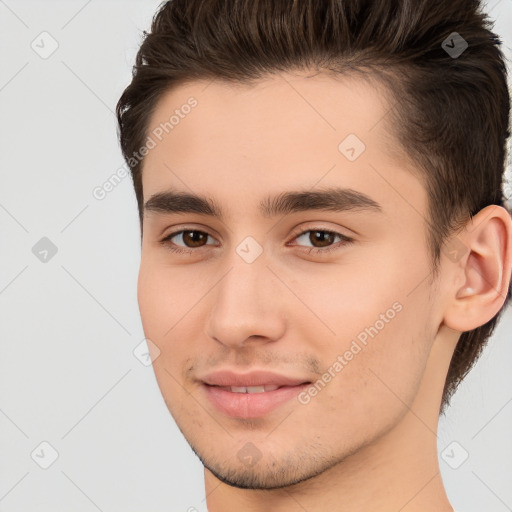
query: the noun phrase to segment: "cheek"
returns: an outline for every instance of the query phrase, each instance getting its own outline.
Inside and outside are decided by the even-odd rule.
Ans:
[[[316,435],[335,438],[340,445],[349,444],[355,440],[369,440],[393,426],[412,404],[420,386],[423,370],[427,357],[426,344],[418,331],[415,317],[405,306],[388,325],[372,336],[369,334],[364,344],[355,337],[348,337],[335,347],[331,347],[330,355],[324,358],[324,373],[320,380],[326,376],[331,381],[305,407],[307,416],[320,418],[313,426]]]
[[[188,272],[178,269],[174,269],[157,262],[152,258],[143,254],[139,271],[137,287],[137,298],[142,321],[146,335],[151,335],[160,340],[183,317],[191,306],[194,298],[193,283],[193,276]]]
[[[335,270],[331,269],[329,275],[311,274],[295,281],[297,295],[306,298],[308,307],[318,314],[319,319],[312,315],[308,315],[308,321],[302,323],[302,338],[310,343],[309,349],[320,357],[324,366],[323,372],[331,372],[325,377],[333,383],[326,387],[325,400],[320,400],[325,407],[342,408],[363,416],[367,414],[374,415],[377,410],[385,417],[389,412],[390,417],[404,407],[402,402],[411,403],[417,391],[433,339],[431,311],[428,307],[428,289],[425,278],[428,274],[428,267],[407,265],[400,254],[393,254],[388,259],[389,263],[376,268],[367,262],[357,262]]]
[[[302,304],[288,294],[290,302],[294,302],[295,320],[303,327],[307,322],[312,330],[301,337],[307,341],[314,341],[318,348],[322,346],[328,347],[335,344],[342,348],[352,339],[360,335],[362,341],[369,336],[367,329],[386,331],[389,325],[395,322],[408,299],[407,292],[411,290],[407,282],[415,282],[415,277],[404,276],[396,262],[392,265],[380,266],[359,260],[322,267],[309,267],[301,270],[287,269],[281,273],[285,282],[291,283],[290,287]],[[282,309],[287,309],[286,304],[281,304]]]
[[[191,347],[195,340],[201,340],[201,332],[204,326],[199,322],[191,322],[201,303],[201,298],[208,289],[197,276],[197,272],[192,270],[172,268],[143,257],[139,272],[137,290],[137,298],[145,337],[152,341],[158,349],[158,357],[153,360],[153,367],[160,386],[164,386],[168,393],[180,392],[180,386],[175,380],[182,381],[184,372],[187,368],[186,362],[191,354]],[[198,350],[193,354],[197,356]]]
[[[156,342],[156,338],[158,338],[162,329],[163,311],[168,310],[168,304],[169,298],[165,291],[165,284],[163,280],[157,279],[156,272],[148,270],[148,264],[141,263],[138,279],[137,290],[137,297],[141,319],[146,337],[152,339]]]
[[[175,375],[177,370],[171,366],[175,358],[170,358],[170,352],[165,340],[173,333],[173,327],[177,321],[176,315],[181,307],[179,303],[177,289],[173,287],[157,268],[143,260],[140,266],[137,289],[137,296],[140,314],[145,337],[151,341],[156,347],[157,357],[153,359],[153,368],[161,389],[164,382],[166,388],[170,385],[172,386],[173,379],[167,380],[171,377],[166,372]]]
[[[167,274],[169,271],[142,259],[139,272],[137,290],[138,303],[145,337],[155,346],[152,365],[156,380],[167,407],[173,417],[182,416],[187,413],[187,408],[183,408],[183,389],[179,383],[183,372],[183,363],[182,358],[187,356],[179,353],[187,344],[172,343],[174,333],[180,326],[179,320],[186,312],[183,295],[188,288],[180,288],[172,278]]]

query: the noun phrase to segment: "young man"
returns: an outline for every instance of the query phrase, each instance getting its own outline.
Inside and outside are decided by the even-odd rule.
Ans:
[[[204,466],[208,511],[314,511],[452,512],[444,490],[437,458],[436,434],[439,415],[479,354],[510,295],[512,264],[512,220],[503,202],[502,185],[510,107],[503,56],[477,1],[262,0],[258,2],[221,0],[173,0],[162,5],[138,53],[133,79],[118,103],[121,145],[133,175],[142,228],[142,255],[138,286],[139,307],[158,383],[172,417]]]

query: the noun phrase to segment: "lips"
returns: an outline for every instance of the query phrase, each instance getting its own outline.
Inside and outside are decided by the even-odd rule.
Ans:
[[[247,387],[269,386],[273,385],[278,387],[285,386],[294,386],[309,382],[307,379],[296,378],[289,376],[282,375],[266,371],[253,371],[246,373],[237,373],[230,370],[220,370],[206,375],[201,379],[205,383],[212,386],[227,387]]]
[[[209,402],[218,412],[231,417],[245,419],[263,417],[298,395],[306,387],[312,383],[304,379],[287,376],[265,371],[253,371],[249,373],[242,374],[227,370],[222,370],[205,375],[202,379],[202,388]]]
[[[239,393],[260,393],[277,390],[281,386],[273,385],[263,385],[261,386],[217,386],[221,389],[228,391]]]

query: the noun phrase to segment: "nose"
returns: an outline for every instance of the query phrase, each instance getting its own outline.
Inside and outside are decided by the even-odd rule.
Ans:
[[[267,267],[265,259],[261,257],[249,264],[242,260],[237,261],[234,257],[234,262],[211,292],[211,307],[206,325],[206,333],[209,338],[229,348],[238,348],[253,344],[266,344],[282,337],[286,328],[286,317],[284,313],[283,294],[282,285],[271,270]]]

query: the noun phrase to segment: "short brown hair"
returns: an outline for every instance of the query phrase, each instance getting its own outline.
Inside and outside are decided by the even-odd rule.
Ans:
[[[388,118],[399,145],[421,171],[421,178],[427,190],[429,206],[427,226],[435,276],[443,244],[476,213],[487,205],[505,205],[502,189],[510,127],[509,123],[510,101],[506,70],[499,37],[492,32],[492,24],[477,0],[250,0],[169,0],[160,6],[137,54],[132,80],[117,103],[120,143],[125,160],[130,165],[142,227],[143,211],[142,172],[143,160],[132,157],[145,144],[150,117],[163,94],[180,83],[202,79],[215,79],[249,84],[281,71],[314,69],[337,75],[356,73],[378,78],[385,84],[392,105]],[[510,286],[504,305],[493,319],[474,330],[462,333],[451,361],[443,394],[442,411],[475,362],[511,296]],[[455,40],[464,51],[458,56],[448,51],[455,47]]]

